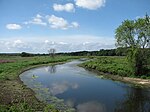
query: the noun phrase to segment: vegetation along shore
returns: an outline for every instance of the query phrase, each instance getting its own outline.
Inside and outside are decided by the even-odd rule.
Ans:
[[[30,89],[27,88],[20,79],[19,76],[22,72],[28,69],[35,67],[47,65],[64,63],[65,62],[73,59],[77,59],[79,57],[67,56],[60,56],[53,58],[49,56],[40,56],[30,57],[12,56],[0,56],[1,63],[0,64],[0,91],[1,89],[0,96],[0,112],[8,112],[6,111],[13,112],[28,112],[43,111],[48,112],[46,111],[50,110],[54,112],[58,112],[57,111],[54,106],[45,104],[45,103],[38,101],[34,94],[34,92]]]
[[[130,66],[127,61],[126,57],[122,56],[123,57],[119,56],[98,56],[100,57],[95,57],[93,60],[89,61],[86,62],[79,65],[80,66],[85,68],[89,70],[97,73],[98,74],[100,78],[106,78],[118,81],[120,81],[133,84],[137,86],[144,87],[150,87],[150,65],[147,66],[149,71],[147,74],[147,75],[136,76],[135,74],[132,74],[132,68],[131,70]],[[150,64],[150,59],[149,62]]]

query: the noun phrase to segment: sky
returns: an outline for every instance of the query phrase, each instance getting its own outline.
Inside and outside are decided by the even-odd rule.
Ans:
[[[138,18],[143,17],[147,14],[150,15],[150,0],[0,0],[0,53],[16,53],[20,52],[41,53],[47,53],[48,49],[55,48],[57,52],[63,52],[82,51],[86,50],[88,51],[104,49],[111,49],[115,48],[115,30],[125,19],[134,20]]]

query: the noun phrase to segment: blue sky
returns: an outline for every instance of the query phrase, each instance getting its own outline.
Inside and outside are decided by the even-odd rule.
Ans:
[[[32,52],[41,53],[46,52],[50,48],[55,48],[59,52],[65,52],[87,50],[94,50],[115,48],[115,44],[114,35],[115,29],[126,19],[134,19],[145,16],[146,12],[149,16],[150,10],[149,3],[150,5],[150,0],[0,0],[0,52]]]

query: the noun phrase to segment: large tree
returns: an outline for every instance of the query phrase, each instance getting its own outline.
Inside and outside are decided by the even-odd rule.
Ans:
[[[147,52],[147,48],[150,47],[150,18],[147,14],[144,18],[140,18],[136,20],[127,20],[123,21],[121,25],[117,28],[115,34],[116,42],[116,46],[120,47],[124,47],[128,48],[127,58],[132,68],[133,72],[133,74],[137,75],[141,75],[146,74],[143,72],[146,72],[145,68],[145,64],[146,66],[148,56],[146,50]]]

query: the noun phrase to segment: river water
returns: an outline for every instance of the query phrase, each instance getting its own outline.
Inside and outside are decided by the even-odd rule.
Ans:
[[[47,66],[36,68],[26,71],[20,75],[21,80],[23,81],[25,85],[35,91],[36,95],[38,99],[46,102],[49,103],[55,102],[54,99],[62,99],[63,103],[69,107],[75,108],[77,112],[150,112],[150,89],[142,88],[138,88],[131,85],[120,82],[114,81],[108,79],[104,79],[100,77],[97,76],[97,74],[86,70],[83,68],[77,66],[77,64],[79,64],[83,62],[81,61],[76,60],[76,61],[69,62],[65,64],[58,65],[52,66]],[[55,97],[52,100],[51,96]]]

